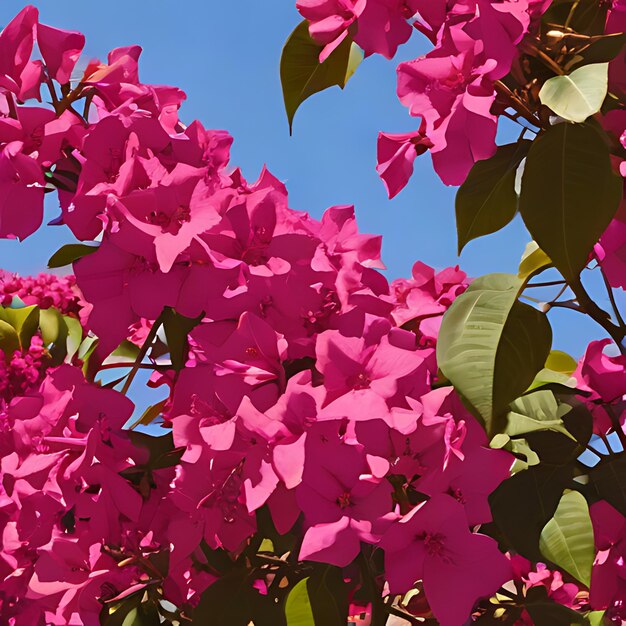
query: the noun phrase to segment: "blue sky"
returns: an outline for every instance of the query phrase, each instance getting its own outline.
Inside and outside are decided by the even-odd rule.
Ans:
[[[406,189],[390,202],[375,171],[375,145],[378,131],[405,132],[417,127],[395,96],[395,66],[427,51],[428,42],[418,37],[402,48],[392,63],[378,56],[366,59],[343,92],[336,87],[307,101],[296,114],[293,137],[289,136],[279,80],[279,62],[282,44],[300,19],[292,0],[242,0],[120,1],[48,0],[32,2],[40,8],[41,20],[55,26],[83,31],[87,38],[86,56],[104,58],[110,48],[137,43],[144,48],[141,64],[141,81],[177,85],[189,95],[180,116],[187,122],[198,117],[207,127],[228,129],[235,137],[231,161],[242,168],[248,180],[254,180],[265,163],[276,176],[287,183],[292,207],[319,217],[326,207],[336,204],[355,204],[361,231],[384,234],[383,254],[390,278],[409,275],[413,262],[418,259],[439,268],[459,263],[472,276],[495,271],[515,271],[528,237],[519,218],[496,235],[470,243],[458,260],[454,216],[454,188],[445,187],[434,173],[428,155],[417,159],[415,175]],[[0,268],[26,273],[42,271],[51,253],[71,238],[65,228],[47,227],[23,243],[0,241]],[[602,336],[595,324],[575,312],[559,311],[554,315],[555,346],[579,356],[590,339]],[[6,0],[0,6],[0,24],[5,24],[26,3]],[[502,130],[502,141],[515,139],[519,133],[518,127]],[[597,290],[599,305],[607,306],[606,296]],[[56,215],[55,206],[48,206],[49,217]]]

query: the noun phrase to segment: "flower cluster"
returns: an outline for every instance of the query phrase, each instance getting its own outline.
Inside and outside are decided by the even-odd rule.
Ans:
[[[54,308],[67,315],[78,316],[85,303],[82,300],[73,275],[60,276],[42,273],[34,277],[22,276],[2,271],[0,275],[0,304],[5,307],[14,305],[20,301],[28,306],[35,305],[42,309]]]
[[[41,225],[44,190],[57,190],[62,215],[55,222],[66,224],[78,239],[97,243],[72,255],[75,277],[1,278],[2,305],[36,305],[79,318],[93,346],[68,363],[51,365],[49,345],[36,331],[27,348],[5,353],[0,375],[0,617],[13,626],[43,624],[91,626],[149,605],[155,622],[187,619],[207,591],[228,577],[214,559],[239,567],[261,543],[260,519],[265,515],[280,536],[294,535],[293,559],[271,559],[272,565],[328,564],[349,571],[366,551],[378,553],[385,565],[375,592],[391,599],[417,590],[441,626],[465,625],[480,603],[507,583],[546,587],[554,601],[574,608],[577,592],[558,573],[519,564],[504,553],[484,528],[493,521],[488,496],[509,476],[514,457],[507,451],[491,448],[485,431],[439,374],[434,352],[442,315],[470,283],[459,267],[438,271],[416,262],[411,279],[388,282],[382,273],[381,238],[358,233],[353,206],[331,206],[319,221],[290,207],[286,188],[265,168],[253,183],[229,163],[231,135],[178,119],[185,94],[175,87],[142,84],[139,77],[139,46],[119,48],[74,76],[85,37],[39,23],[36,8],[26,6],[0,34],[1,236],[25,238]],[[461,169],[491,150],[493,81],[508,71],[519,43],[546,2],[456,3],[391,0],[302,0],[298,5],[328,56],[349,34],[368,52],[392,56],[413,30],[406,20],[419,11],[418,28],[428,33],[441,51],[402,69],[407,101],[423,122],[419,135],[403,139],[386,136],[382,148],[392,179],[398,162],[406,174],[413,146]],[[93,379],[100,365],[128,367],[106,359],[125,340],[142,347],[123,387],[127,391],[139,366],[152,368],[150,385],[163,387],[169,395],[157,408],[167,434],[160,437],[124,429],[135,408],[124,394]],[[579,369],[589,400],[616,404],[624,398],[623,365],[593,345]],[[613,514],[596,507],[599,553],[593,577],[610,576],[622,557]],[[622,600],[619,582],[589,601],[619,613]],[[257,596],[267,595],[273,573],[245,577]],[[475,128],[478,145],[458,143],[462,124]],[[30,105],[48,88],[53,107]],[[36,44],[42,59],[30,59]]]

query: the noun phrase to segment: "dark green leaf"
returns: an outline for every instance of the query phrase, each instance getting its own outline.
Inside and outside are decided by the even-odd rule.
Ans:
[[[515,189],[515,180],[517,168],[528,152],[531,142],[526,139],[516,143],[499,146],[495,155],[489,159],[476,162],[467,178],[458,191],[456,197],[456,218],[458,238],[458,251],[459,255],[468,242],[479,237],[496,232],[508,224],[516,214],[518,198]]]
[[[543,22],[560,26],[567,24],[567,26],[578,33],[589,35],[599,35],[604,34],[604,30],[609,4],[595,0],[555,0],[543,16]]]
[[[194,319],[183,316],[177,313],[172,309],[167,309],[163,314],[163,325],[173,367],[177,371],[181,370],[184,366],[187,355],[188,345],[188,333],[199,324],[203,316]]]
[[[98,250],[98,246],[95,246],[83,244],[66,244],[54,253],[48,262],[48,267],[52,269],[66,266],[81,258]]]
[[[622,179],[612,172],[608,147],[599,131],[590,125],[562,123],[552,127],[533,142],[527,158],[523,176],[520,203],[520,211],[526,225],[534,239],[567,280],[576,279],[587,263],[590,252],[616,212],[622,197]]]
[[[515,276],[504,274],[491,274],[475,280],[465,293],[458,297],[444,316],[437,346],[437,358],[441,371],[476,409],[485,421],[489,432],[493,433],[497,428],[496,420],[505,412],[510,402],[521,395],[528,387],[544,364],[551,346],[551,330],[545,314],[516,300],[522,281]]]
[[[530,615],[535,626],[573,626],[575,625],[588,626],[589,623],[585,616],[565,606],[554,601],[547,594],[547,589],[540,585],[527,590],[526,609]]]
[[[289,37],[283,49],[280,66],[280,72],[285,105],[291,133],[294,115],[302,102],[312,95],[335,85],[343,89],[363,58],[363,53],[348,37],[337,47],[323,63],[319,63],[319,56],[324,46],[317,43],[309,35],[307,20],[299,24]]]
[[[316,626],[346,626],[349,609],[347,587],[344,581],[341,568],[332,566],[324,566],[315,570],[307,582],[308,593]]]
[[[517,473],[502,483],[491,495],[489,499],[494,521],[511,548],[533,561],[542,561],[542,555],[539,549],[539,539],[544,526],[552,517],[564,490],[571,483],[572,471],[571,467],[549,467],[542,465],[536,465]]]
[[[582,65],[607,62],[611,61],[620,53],[624,54],[624,47],[626,43],[626,33],[615,33],[601,36],[596,38],[573,59],[565,69],[569,71]]]
[[[594,491],[594,495],[599,499],[605,500],[621,513],[626,516],[626,459],[623,454],[602,461],[589,472],[589,482],[590,486]]]

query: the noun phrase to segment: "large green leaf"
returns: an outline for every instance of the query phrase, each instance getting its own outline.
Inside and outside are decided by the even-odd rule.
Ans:
[[[343,89],[363,58],[363,53],[348,37],[337,47],[323,63],[319,63],[319,56],[324,46],[317,43],[310,36],[306,19],[296,27],[286,42],[281,56],[280,71],[284,101],[291,133],[294,115],[302,102],[312,95],[335,85]]]
[[[595,553],[593,528],[586,499],[578,491],[566,491],[561,498],[553,517],[542,530],[540,541],[540,550],[545,557],[569,573],[588,587],[590,583],[592,567]]]
[[[522,394],[532,382],[538,371],[543,367],[551,345],[551,330],[545,314],[516,300],[523,281],[516,276],[505,274],[492,274],[476,279],[464,294],[458,297],[444,316],[437,346],[437,358],[440,369],[456,388],[476,409],[485,420],[488,431],[493,432],[496,419],[506,410],[510,402]]]
[[[543,528],[552,517],[564,490],[571,483],[572,471],[570,466],[550,467],[540,464],[519,472],[502,483],[489,497],[489,501],[495,523],[503,535],[507,545],[532,561],[541,561],[543,557],[539,549],[539,540]]]
[[[622,197],[622,179],[612,172],[608,148],[599,130],[589,125],[562,123],[552,127],[534,141],[527,158],[522,179],[520,210],[525,223],[533,238],[567,280],[576,279],[586,264],[590,252],[616,212]]]
[[[613,33],[593,38],[586,47],[581,50],[564,68],[569,71],[576,68],[585,65],[609,62],[616,57],[620,53],[624,54],[624,47],[626,43],[626,33]]]
[[[582,66],[567,75],[556,76],[547,80],[543,85],[539,93],[540,101],[561,117],[572,122],[583,122],[589,117],[600,111],[608,89],[608,63],[599,63]]]
[[[174,309],[168,308],[163,312],[163,325],[171,360],[173,367],[176,371],[180,371],[184,366],[187,355],[188,343],[188,335],[194,327],[199,324],[203,316],[202,314],[197,318],[188,318],[177,313]]]
[[[518,198],[515,189],[515,181],[517,168],[528,152],[531,142],[526,139],[520,142],[499,146],[494,156],[488,159],[475,163],[468,176],[457,192],[456,199],[456,219],[458,238],[458,250],[459,254],[468,242],[479,237],[496,232],[508,224],[516,214]]]
[[[21,348],[24,349],[29,348],[32,337],[37,331],[39,324],[40,311],[37,306],[33,305],[17,308],[0,308],[0,318],[9,324],[14,328],[18,335]]]

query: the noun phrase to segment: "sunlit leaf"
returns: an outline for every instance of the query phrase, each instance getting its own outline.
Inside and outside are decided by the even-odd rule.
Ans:
[[[536,242],[532,241],[527,244],[521,259],[518,272],[518,277],[524,281],[528,281],[529,279],[552,265],[550,258],[539,247]]]
[[[542,531],[540,541],[540,550],[545,557],[569,573],[586,586],[590,586],[591,571],[595,553],[593,528],[586,499],[578,491],[567,491],[562,496],[553,517],[546,525]]]
[[[493,432],[496,418],[506,411],[509,403],[525,391],[544,364],[551,346],[551,330],[545,314],[516,300],[522,282],[515,276],[504,274],[491,274],[475,280],[467,291],[456,299],[444,317],[437,346],[437,358],[440,369],[456,388],[477,410],[485,421],[489,432]]]
[[[599,111],[606,96],[608,87],[608,63],[599,63],[582,66],[567,75],[556,76],[547,80],[542,87],[539,93],[539,97],[542,103],[561,117],[569,121],[581,123]]]

